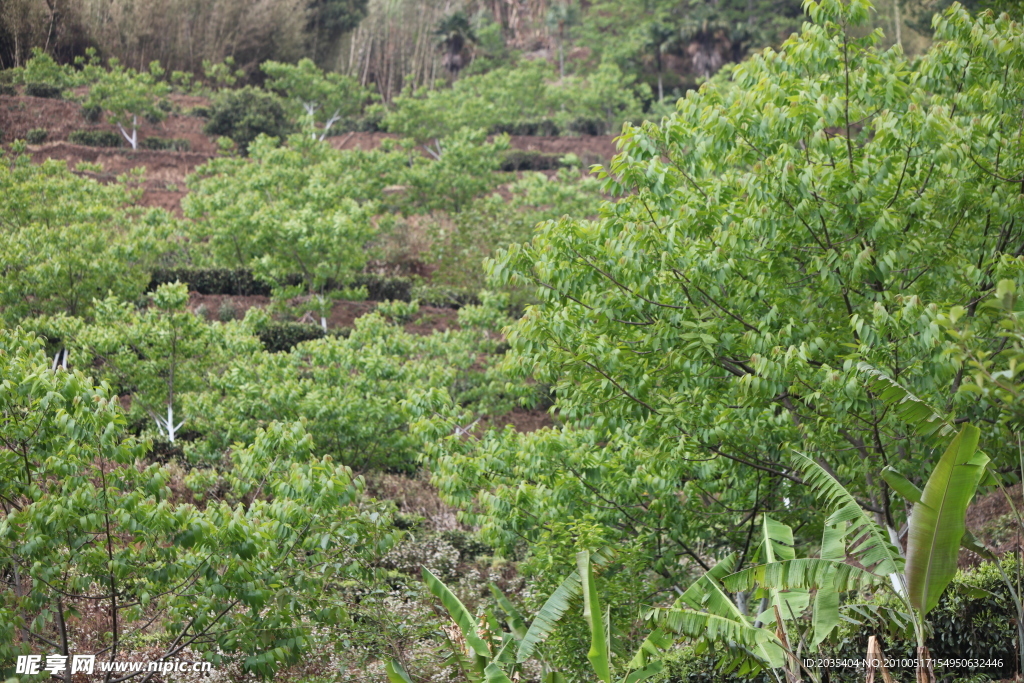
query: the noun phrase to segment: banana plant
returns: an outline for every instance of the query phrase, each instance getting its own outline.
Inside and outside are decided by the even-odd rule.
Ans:
[[[694,651],[701,654],[715,648],[720,652],[719,665],[724,672],[743,676],[754,675],[766,668],[774,670],[786,667],[789,653],[785,645],[776,633],[762,624],[752,623],[733,601],[721,581],[733,573],[736,565],[736,554],[730,554],[718,562],[685,590],[670,609],[653,609],[647,616],[658,627],[641,646],[631,665],[636,668],[646,662],[651,655],[658,655],[680,635],[696,640]]]
[[[979,449],[980,429],[966,422],[939,458],[922,492],[890,466],[884,469],[881,475],[887,484],[913,503],[908,525],[908,537],[904,591],[896,591],[912,613],[918,652],[918,681],[930,683],[934,681],[930,656],[925,643],[924,618],[935,606],[955,574],[960,546],[985,551],[966,530],[965,520],[967,508],[981,483],[996,483],[988,469],[989,457]],[[928,437],[946,436],[957,431],[953,422],[887,375],[865,363],[860,363],[858,369],[869,376],[869,386],[883,402],[895,410],[896,414],[919,434]],[[1020,636],[1024,646],[1024,630]]]
[[[978,449],[980,431],[972,425],[965,424],[943,453],[914,505],[909,521],[907,556],[905,562],[898,551],[886,538],[881,527],[869,517],[842,484],[810,457],[799,455],[806,480],[834,510],[825,525],[847,522],[851,525],[852,555],[873,574],[891,576],[895,593],[904,603],[911,618],[917,642],[918,682],[934,683],[934,673],[926,644],[925,617],[936,605],[955,573],[959,549],[964,541],[966,510],[985,472],[989,458]],[[897,492],[909,488],[891,470],[882,474]]]
[[[762,590],[766,607],[755,623],[775,627],[778,640],[786,655],[781,664],[787,680],[794,681],[801,677],[801,669],[815,682],[821,678],[819,671],[804,666],[802,652],[805,648],[815,651],[840,622],[839,602],[842,593],[883,582],[885,578],[849,564],[846,559],[847,522],[841,522],[824,527],[819,558],[797,558],[793,544],[793,535],[790,527],[765,515],[762,520],[763,540],[758,553],[765,562],[723,577],[722,584],[728,592]],[[802,614],[811,607],[810,627],[794,638],[785,624],[788,619],[799,632]],[[813,604],[810,599],[810,590],[815,592]]]
[[[545,602],[527,629],[524,618],[503,593],[492,584],[491,590],[497,604],[505,614],[509,631],[505,630],[490,611],[478,623],[465,606],[446,585],[426,568],[422,570],[423,579],[431,593],[439,599],[456,625],[456,629],[443,629],[451,647],[451,657],[471,683],[509,683],[518,674],[522,663],[534,657],[539,647],[571,608],[582,600],[584,618],[591,632],[589,659],[599,679],[604,683],[612,683],[612,653],[610,634],[610,610],[602,611],[595,580],[594,567],[606,565],[614,555],[608,548],[593,553],[583,552],[577,555],[577,569],[568,575]],[[644,641],[644,647],[631,659],[618,683],[638,683],[661,671],[660,654],[672,643],[671,635],[663,628]],[[414,683],[401,663],[393,659],[385,666],[389,683]],[[565,677],[557,671],[547,671],[544,676],[545,683],[564,683]]]
[[[503,668],[512,668],[515,663],[513,657],[513,646],[518,640],[514,633],[503,632],[493,615],[489,614],[478,622],[457,596],[437,577],[425,567],[422,567],[422,578],[432,594],[438,598],[458,629],[443,629],[451,650],[451,658],[471,683],[512,683]],[[390,683],[412,683],[408,674],[397,660],[392,660],[386,668]]]
[[[612,649],[610,639],[610,608],[601,609],[590,553],[586,550],[577,554],[577,572],[580,578],[583,598],[583,615],[591,634],[591,645],[587,655],[596,676],[604,683],[613,683]],[[661,660],[648,661],[644,658],[639,658],[639,653],[627,665],[624,675],[619,679],[619,683],[638,683],[660,672],[663,667]],[[647,664],[642,668],[635,666],[640,662]]]

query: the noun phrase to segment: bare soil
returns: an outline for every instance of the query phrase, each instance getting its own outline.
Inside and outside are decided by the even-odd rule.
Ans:
[[[966,528],[999,556],[1009,552],[1020,552],[1024,547],[1024,530],[1021,530],[1011,507],[1002,491],[997,489],[979,497],[969,506],[966,517]],[[1020,483],[1006,490],[1018,512],[1024,513],[1024,498]],[[980,558],[972,552],[961,549],[958,565],[963,568],[977,565],[981,562]]]

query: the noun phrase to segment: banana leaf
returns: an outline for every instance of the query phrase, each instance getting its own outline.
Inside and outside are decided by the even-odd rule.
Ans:
[[[941,595],[955,574],[957,567],[957,557],[965,529],[965,512],[987,467],[988,457],[977,450],[980,432],[977,427],[966,423],[938,461],[922,493],[920,501],[914,505],[909,523],[906,575],[910,603],[923,617],[938,603]]]

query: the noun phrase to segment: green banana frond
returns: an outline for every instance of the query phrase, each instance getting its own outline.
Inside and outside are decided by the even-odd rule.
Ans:
[[[520,642],[516,660],[520,664],[532,657],[536,649],[550,634],[569,608],[582,594],[582,586],[578,570],[570,573],[559,585],[536,614],[527,631]],[[592,554],[591,559],[594,565],[602,566],[610,562],[614,554],[611,549],[606,548]]]
[[[725,577],[722,582],[725,588],[731,592],[752,590],[757,587],[773,590],[807,590],[828,587],[840,592],[845,592],[868,587],[883,581],[886,577],[852,566],[843,561],[831,559],[807,558],[800,558],[767,564],[757,565]]]
[[[477,633],[476,622],[473,616],[455,594],[439,579],[424,566],[421,573],[424,581],[433,595],[438,598],[459,627],[467,644],[478,657],[490,658],[490,650],[487,644]]]
[[[966,423],[940,458],[927,482],[919,502],[914,505],[909,522],[906,570],[908,592],[911,605],[923,615],[927,614],[936,604],[956,572],[958,554],[965,528],[966,509],[972,500],[989,461],[988,457],[977,449],[981,430]]]
[[[385,669],[389,683],[413,683],[412,679],[401,664],[401,663],[394,659],[392,659],[386,664]]]
[[[850,553],[872,574],[888,576],[902,571],[904,562],[896,548],[889,541],[887,535],[874,520],[869,517],[849,491],[824,468],[812,459],[801,453],[796,453],[797,461],[806,481],[832,512],[826,522],[827,527],[849,522],[849,529],[846,535],[850,540]]]
[[[506,616],[506,622],[514,638],[521,641],[527,632],[525,621],[522,615],[507,597],[493,582],[490,586],[491,593],[498,605]]]

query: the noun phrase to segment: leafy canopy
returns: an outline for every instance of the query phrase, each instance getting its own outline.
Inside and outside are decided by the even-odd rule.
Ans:
[[[702,562],[695,548],[745,547],[758,510],[771,509],[786,523],[814,508],[790,453],[797,448],[823,463],[887,524],[897,528],[902,515],[877,473],[888,462],[926,478],[935,447],[867,388],[859,361],[880,370],[953,419],[993,420],[994,411],[960,392],[960,364],[949,354],[953,341],[940,324],[941,311],[959,305],[979,347],[995,350],[1003,338],[974,312],[1001,279],[1022,281],[1024,234],[1019,178],[1024,175],[1019,102],[1024,93],[1024,30],[1005,16],[972,16],[956,7],[936,22],[936,45],[913,65],[897,49],[878,51],[879,33],[856,38],[854,27],[870,13],[868,2],[826,0],[805,5],[813,21],[776,51],[768,50],[737,67],[731,83],[709,83],[687,96],[664,122],[625,127],[619,155],[601,175],[619,200],[604,207],[598,220],[561,219],[543,224],[530,244],[512,246],[489,265],[495,284],[533,285],[539,300],[509,331],[508,370],[554,386],[564,427],[527,434],[495,433],[476,443],[447,438],[435,451],[435,479],[449,501],[471,511],[490,542],[511,548],[520,536],[546,547],[558,525],[587,522],[603,525],[607,541],[635,547],[670,586],[680,571],[678,555]],[[1010,456],[1005,433],[995,433],[988,454],[998,465]],[[425,421],[425,432],[441,440],[445,435]]]

